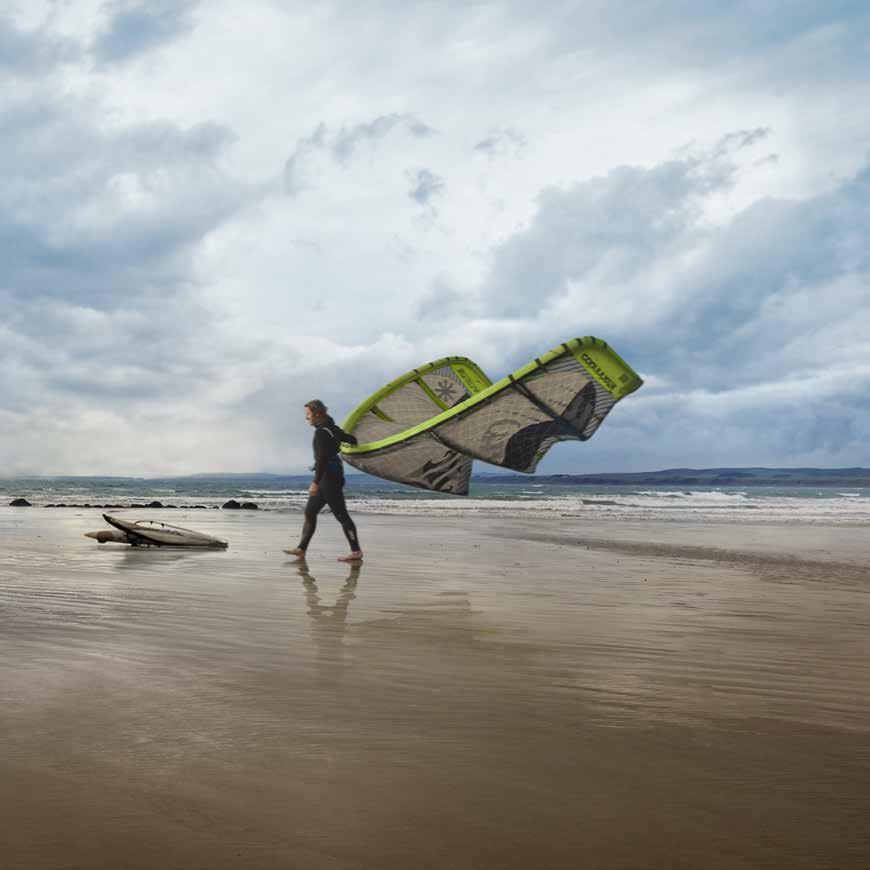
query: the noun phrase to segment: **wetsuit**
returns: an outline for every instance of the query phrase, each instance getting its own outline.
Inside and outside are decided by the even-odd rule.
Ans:
[[[341,525],[352,551],[360,551],[360,546],[356,528],[347,510],[343,492],[345,482],[342,462],[339,456],[340,444],[343,442],[355,445],[357,440],[354,436],[346,433],[337,425],[331,417],[327,416],[323,422],[317,425],[313,440],[314,460],[314,483],[318,484],[318,494],[309,496],[305,511],[305,519],[299,549],[306,550],[315,532],[319,512],[328,505],[333,515]]]

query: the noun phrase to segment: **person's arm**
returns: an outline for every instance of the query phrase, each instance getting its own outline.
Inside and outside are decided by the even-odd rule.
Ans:
[[[340,430],[340,438],[341,442],[350,444],[355,447],[358,443],[358,440],[355,435]]]
[[[314,450],[315,466],[313,484],[319,486],[321,480],[326,470],[328,459],[328,441],[329,435],[322,429],[317,429],[313,440]]]

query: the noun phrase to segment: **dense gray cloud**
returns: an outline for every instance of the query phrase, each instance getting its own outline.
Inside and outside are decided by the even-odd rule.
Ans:
[[[92,98],[58,94],[53,86],[36,83],[27,91],[9,94],[0,103],[0,146],[4,163],[0,179],[0,310],[4,311],[0,327],[0,434],[3,438],[4,464],[9,470],[60,470],[79,458],[88,468],[113,467],[114,457],[104,455],[112,434],[151,438],[180,425],[185,414],[176,397],[206,394],[221,378],[220,369],[233,359],[231,348],[221,355],[209,351],[209,332],[216,319],[195,276],[194,251],[217,225],[260,197],[260,190],[238,180],[222,166],[224,153],[236,138],[228,128],[209,122],[184,126],[152,120],[127,125],[107,124],[103,106]],[[164,463],[172,449],[160,454]]]
[[[107,132],[82,124],[83,106],[31,105],[25,136],[19,123],[20,146],[7,140],[8,173],[0,193],[0,252],[5,268],[0,284],[0,304],[7,313],[0,360],[8,366],[13,359],[21,375],[6,382],[3,401],[13,407],[70,394],[94,401],[98,393],[126,404],[149,398],[160,401],[168,386],[186,391],[212,375],[211,366],[197,363],[196,337],[213,316],[195,290],[191,250],[217,225],[242,206],[252,193],[221,171],[216,159],[229,134],[211,125],[183,131],[168,125],[144,125]],[[38,141],[36,153],[25,144]]]
[[[626,446],[674,442],[703,464],[745,463],[752,454],[768,462],[858,463],[865,452],[862,433],[870,419],[870,254],[866,242],[870,228],[870,166],[825,194],[798,201],[763,199],[721,223],[705,219],[704,200],[731,184],[739,171],[731,158],[735,144],[741,149],[762,142],[759,132],[730,137],[707,154],[648,168],[624,167],[564,190],[544,191],[532,223],[496,250],[484,303],[519,318],[542,318],[546,324],[570,315],[580,332],[600,331],[648,377],[650,382],[632,402],[634,424],[625,437]],[[514,352],[517,365],[535,350],[530,340]]]
[[[99,63],[117,63],[126,61],[171,41],[193,30],[195,23],[193,14],[198,4],[198,0],[114,0],[107,4],[108,18],[103,29],[94,42],[92,50],[95,57]]]
[[[733,157],[763,140],[765,131],[756,130],[727,135],[708,152],[692,154],[650,167],[623,166],[612,169],[606,176],[586,180],[563,188],[547,188],[538,196],[537,211],[529,225],[516,233],[494,251],[492,270],[486,286],[485,301],[509,316],[527,315],[531,308],[538,309],[579,283],[592,279],[600,286],[622,287],[639,278],[645,278],[656,261],[681,257],[689,247],[699,244],[699,233],[703,232],[705,199],[734,185],[738,169]]]
[[[6,167],[0,197],[0,253],[6,266],[2,284],[5,293],[19,297],[53,296],[110,306],[137,290],[172,293],[186,276],[185,258],[192,244],[241,205],[246,191],[223,175],[216,161],[231,133],[213,125],[201,125],[184,131],[168,124],[148,124],[107,132],[81,122],[88,106],[38,102],[0,113]]]

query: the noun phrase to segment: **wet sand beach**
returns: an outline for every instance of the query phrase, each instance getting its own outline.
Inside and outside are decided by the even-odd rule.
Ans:
[[[0,867],[19,868],[862,868],[870,865],[870,530],[862,526],[649,522],[356,515],[368,557],[358,569],[334,562],[345,546],[338,525],[325,516],[305,566],[279,552],[299,533],[298,513],[176,512],[161,518],[227,538],[228,552],[147,550],[95,543],[81,534],[104,526],[98,511],[0,508],[0,809],[5,823]]]

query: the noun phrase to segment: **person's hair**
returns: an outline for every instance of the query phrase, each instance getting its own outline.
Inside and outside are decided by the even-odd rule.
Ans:
[[[328,409],[322,401],[318,399],[314,399],[305,403],[304,407],[308,408],[314,416],[318,416],[322,414],[326,414]]]

